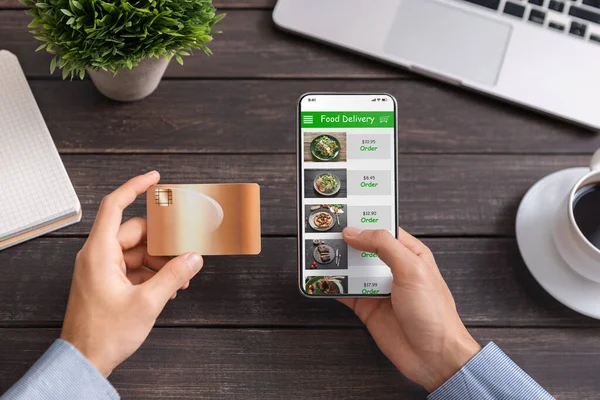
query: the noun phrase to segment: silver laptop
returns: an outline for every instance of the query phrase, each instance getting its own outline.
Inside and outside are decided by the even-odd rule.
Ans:
[[[600,0],[279,0],[273,14],[275,24],[284,29],[376,58],[452,84],[478,91],[595,129],[600,129]]]

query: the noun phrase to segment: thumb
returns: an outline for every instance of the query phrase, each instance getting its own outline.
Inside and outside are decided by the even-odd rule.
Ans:
[[[154,296],[159,298],[164,304],[168,301],[174,293],[199,272],[203,266],[203,258],[199,255],[195,253],[187,253],[173,259],[166,264],[150,279],[141,286],[145,286],[145,290],[149,290]]]
[[[358,250],[365,251],[377,254],[382,261],[390,267],[394,276],[400,278],[407,278],[411,271],[418,267],[420,262],[419,258],[395,238],[392,233],[386,230],[360,230],[356,228],[349,227],[344,229],[342,233],[345,241],[352,247]]]

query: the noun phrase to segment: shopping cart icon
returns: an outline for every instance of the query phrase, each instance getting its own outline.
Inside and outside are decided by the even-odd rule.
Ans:
[[[389,120],[389,117],[387,116],[381,116],[380,119],[380,123],[385,124],[387,124]]]

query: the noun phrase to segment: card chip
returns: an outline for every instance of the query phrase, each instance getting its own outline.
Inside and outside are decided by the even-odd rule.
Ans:
[[[164,207],[172,205],[172,190],[170,189],[155,189],[155,204],[159,206],[163,206]]]

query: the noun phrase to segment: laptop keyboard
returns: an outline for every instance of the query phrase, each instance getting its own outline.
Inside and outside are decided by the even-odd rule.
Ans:
[[[512,19],[517,19],[582,39],[587,40],[600,45],[600,0],[458,0],[486,8]]]

